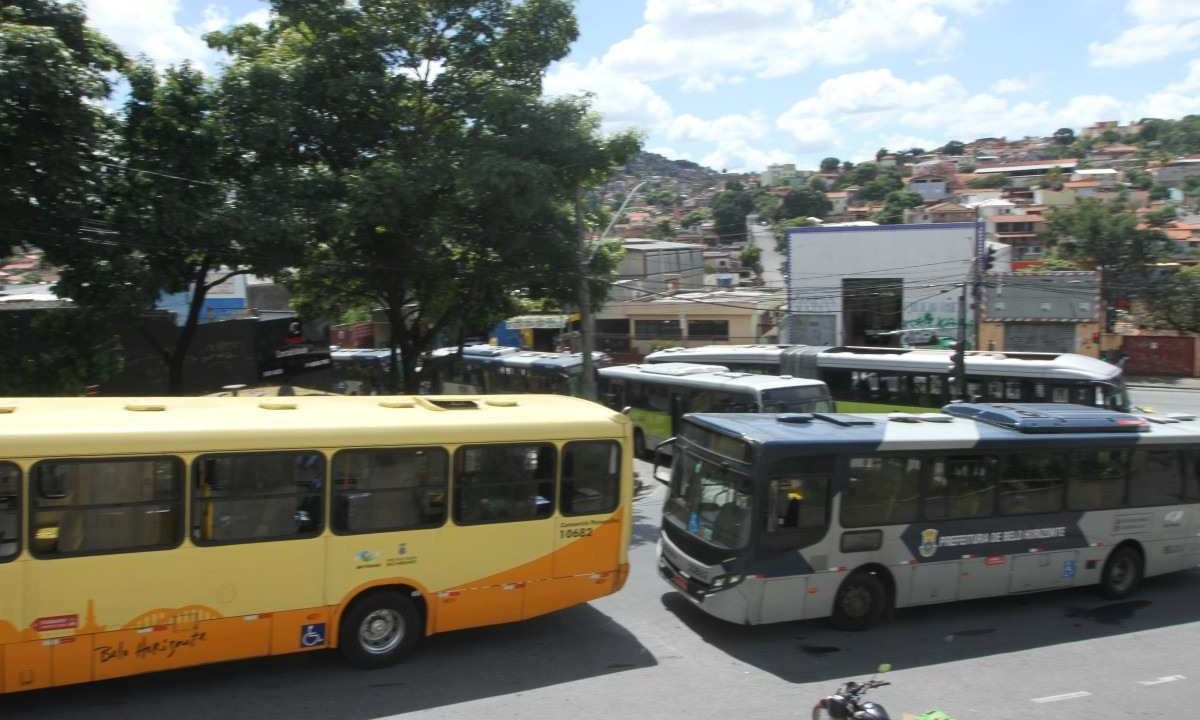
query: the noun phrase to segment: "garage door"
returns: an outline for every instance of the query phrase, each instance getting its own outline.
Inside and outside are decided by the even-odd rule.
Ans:
[[[1075,325],[1070,323],[1009,323],[1005,325],[1004,351],[1067,352],[1075,352]]]

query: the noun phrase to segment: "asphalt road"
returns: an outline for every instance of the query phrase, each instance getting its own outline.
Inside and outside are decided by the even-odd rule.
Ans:
[[[840,633],[817,621],[750,627],[730,625],[699,613],[656,576],[654,553],[663,488],[654,483],[637,502],[630,581],[620,594],[524,623],[432,636],[405,664],[372,672],[349,669],[334,652],[236,662],[38,692],[0,697],[0,717],[46,720],[207,720],[316,718],[346,720],[398,717],[426,719],[460,718],[754,720],[807,717],[811,703],[846,679],[867,676],[881,661],[893,664],[892,685],[872,693],[894,716],[939,707],[959,720],[1058,717],[1119,718],[1186,717],[1200,694],[1197,648],[1200,644],[1200,569],[1153,580],[1133,599],[1112,604],[1086,588],[901,611],[893,621],[866,633]],[[640,475],[649,478],[649,466],[639,462]]]
[[[1187,412],[1200,413],[1200,390],[1182,389],[1173,389],[1142,387],[1129,387],[1131,402],[1136,406],[1163,413],[1172,412]]]

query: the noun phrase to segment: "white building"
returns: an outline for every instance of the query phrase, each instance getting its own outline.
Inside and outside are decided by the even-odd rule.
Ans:
[[[786,342],[819,345],[892,345],[901,335],[897,330],[932,330],[937,337],[954,337],[957,329],[959,285],[970,276],[978,236],[976,222],[845,227],[792,228],[787,231],[788,319]]]

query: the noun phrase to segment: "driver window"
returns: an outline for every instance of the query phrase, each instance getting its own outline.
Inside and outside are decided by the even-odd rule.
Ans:
[[[823,529],[827,526],[830,486],[833,464],[833,458],[793,458],[776,464],[780,471],[787,467],[787,472],[779,472],[769,483],[768,507],[768,532],[783,532],[801,530]],[[808,472],[797,472],[796,467],[805,467]]]

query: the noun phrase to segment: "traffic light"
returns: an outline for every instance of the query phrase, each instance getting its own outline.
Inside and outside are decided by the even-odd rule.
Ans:
[[[996,257],[996,249],[993,247],[987,247],[985,253],[982,271],[987,272],[993,269]]]

